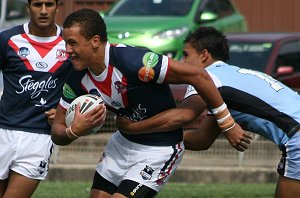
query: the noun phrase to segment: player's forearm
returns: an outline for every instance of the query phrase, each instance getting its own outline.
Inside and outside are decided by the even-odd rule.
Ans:
[[[67,145],[74,141],[76,138],[77,140],[76,133],[75,135],[71,134],[73,133],[72,129],[66,127],[65,122],[65,111],[62,107],[58,106],[55,117],[53,123],[51,133],[51,138],[54,143],[58,145]]]
[[[186,125],[196,118],[196,115],[189,109],[172,109],[163,112],[154,116],[141,121],[135,122],[127,120],[129,119],[123,118],[118,118],[117,121],[117,126],[124,132],[130,134],[144,134],[153,132],[157,132],[168,131],[180,128]]]
[[[188,84],[193,85],[196,90],[199,94],[210,107],[215,108],[221,106],[224,102],[221,96],[214,83],[209,75],[206,71],[206,70],[200,67],[179,62],[173,61],[175,60],[171,60],[170,64],[171,64],[166,81],[167,83],[176,84]],[[185,65],[183,66],[183,68],[181,64]]]
[[[68,145],[74,141],[76,139],[77,139],[75,135],[72,139],[72,133],[70,133],[70,129],[67,129],[67,127],[62,125],[56,124],[54,123],[52,127],[51,136],[52,141],[57,145],[59,145],[63,146]],[[69,135],[69,137],[67,133],[71,134]]]
[[[227,131],[231,129],[236,125],[227,108],[227,107],[222,98],[214,83],[208,73],[203,68],[191,65],[185,64],[184,67],[180,66],[180,64],[184,64],[170,60],[170,67],[166,81],[169,83],[187,83],[193,85],[196,90],[206,103],[211,108],[214,115],[218,123],[219,127],[223,132]]]

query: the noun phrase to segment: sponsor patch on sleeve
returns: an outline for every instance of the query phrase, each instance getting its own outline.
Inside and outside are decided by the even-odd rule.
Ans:
[[[144,66],[139,70],[138,74],[138,78],[142,81],[147,82],[151,81],[154,77],[155,76],[155,72],[153,68],[157,65],[159,58],[159,56],[155,53],[151,52],[147,52],[143,57],[143,64]]]
[[[76,95],[72,89],[69,85],[65,83],[63,87],[63,94],[66,98],[71,99],[77,98],[76,97]]]

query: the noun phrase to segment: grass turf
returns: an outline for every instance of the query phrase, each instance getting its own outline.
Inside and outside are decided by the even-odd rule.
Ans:
[[[240,184],[198,184],[176,183],[168,183],[157,197],[162,198],[270,198],[274,197],[274,193],[276,184],[250,184],[246,183]],[[46,181],[41,183],[36,191],[32,197],[33,198],[88,198],[91,184],[90,182],[54,182]]]

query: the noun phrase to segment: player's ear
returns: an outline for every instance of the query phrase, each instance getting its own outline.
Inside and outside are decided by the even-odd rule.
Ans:
[[[99,35],[95,35],[93,38],[93,46],[94,48],[98,48],[100,45],[100,36]]]
[[[210,54],[207,49],[205,49],[201,52],[200,56],[203,63],[204,62],[209,58]]]

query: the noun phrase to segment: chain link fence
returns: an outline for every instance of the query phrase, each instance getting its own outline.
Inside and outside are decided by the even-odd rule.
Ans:
[[[234,149],[223,136],[220,136],[214,143],[211,148],[206,151],[186,151],[182,162],[180,166],[190,166],[194,167],[205,166],[230,166],[249,167],[253,166],[264,167],[276,167],[281,157],[281,153],[275,144],[256,134],[255,137],[248,149],[244,152],[239,152]],[[105,123],[99,133],[79,138],[71,144],[67,146],[56,146],[51,162],[54,164],[74,164],[95,165],[101,157],[105,146],[112,133],[116,130],[114,114],[109,112],[108,113]],[[201,118],[187,126],[187,129],[197,128]]]

